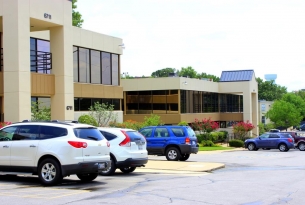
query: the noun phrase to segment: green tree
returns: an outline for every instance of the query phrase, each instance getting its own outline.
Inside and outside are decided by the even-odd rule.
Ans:
[[[184,76],[188,76],[190,78],[196,78],[197,76],[197,71],[196,71],[191,67],[189,66],[185,68],[183,66],[179,72],[179,75],[180,77]]]
[[[305,91],[299,90],[301,91],[297,91],[294,93],[298,96],[300,96],[305,102]]]
[[[302,97],[299,96],[294,93],[287,93],[283,95],[282,100],[287,102],[293,104],[297,110],[301,115],[301,116],[305,117],[305,102],[302,98]]]
[[[287,102],[283,100],[276,100],[272,105],[270,110],[266,113],[266,117],[270,119],[274,123],[276,127],[282,126],[288,128],[286,127],[294,126],[298,125],[303,118],[303,117],[299,111],[295,106],[294,104]]]
[[[197,77],[198,78],[200,79],[203,78],[213,79],[214,82],[219,82],[220,80],[220,78],[214,75],[209,74],[202,72],[200,75],[198,72]]]
[[[36,121],[50,121],[51,119],[51,108],[44,105],[43,104],[42,102],[38,101],[36,102],[32,102],[31,107],[31,114],[32,112],[31,120]]]
[[[105,127],[103,126],[108,126],[109,122],[116,122],[117,120],[117,114],[113,112],[114,108],[114,105],[106,103],[106,104],[104,103],[100,104],[99,102],[95,102],[93,106],[90,106],[89,111],[89,115],[93,117],[97,122],[98,126]]]
[[[280,100],[283,95],[287,93],[287,88],[283,86],[278,85],[273,81],[262,81],[264,80],[260,78],[256,78],[258,85],[258,99],[261,100],[265,100],[269,101]]]
[[[152,77],[168,77],[170,73],[175,73],[178,71],[174,68],[163,68],[165,69],[158,70],[152,73],[151,74]]]
[[[72,25],[77,27],[81,27],[84,21],[82,18],[82,16],[77,10],[76,12],[77,7],[76,2],[77,4],[77,0],[73,0],[72,3]]]

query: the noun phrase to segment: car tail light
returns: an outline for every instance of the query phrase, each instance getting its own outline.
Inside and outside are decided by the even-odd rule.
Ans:
[[[107,143],[107,147],[110,147],[110,144],[108,140]]]
[[[288,138],[288,142],[292,142],[291,143],[294,141],[290,138]]]
[[[86,148],[88,146],[86,142],[71,141],[68,141],[68,143],[72,146],[76,148]]]
[[[124,134],[125,138],[119,145],[122,146],[130,147],[131,146],[131,142],[130,138],[127,133],[123,130],[120,131]]]
[[[185,142],[185,144],[191,144],[190,138],[188,137],[186,137]]]

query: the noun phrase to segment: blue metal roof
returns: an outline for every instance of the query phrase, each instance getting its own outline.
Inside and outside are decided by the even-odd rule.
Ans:
[[[223,71],[221,75],[220,82],[230,82],[247,81],[251,81],[254,74],[254,70],[236,70],[234,71]]]

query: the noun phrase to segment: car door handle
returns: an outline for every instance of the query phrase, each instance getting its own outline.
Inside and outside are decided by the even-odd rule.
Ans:
[[[3,148],[9,148],[9,146],[5,145],[4,144]]]
[[[30,145],[30,147],[37,147],[34,145]]]

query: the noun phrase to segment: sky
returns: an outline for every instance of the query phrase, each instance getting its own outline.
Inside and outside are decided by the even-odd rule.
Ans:
[[[179,69],[190,66],[199,73],[203,72],[220,77],[222,71],[235,70],[254,70],[255,76],[264,79],[264,74],[277,74],[276,84],[287,87],[288,91],[305,89],[305,0],[299,0],[78,0],[77,9],[82,15],[84,22],[82,28],[104,34],[121,38],[125,46],[121,60],[121,73],[127,73],[132,76],[150,76],[152,72],[165,68],[172,68]]]

